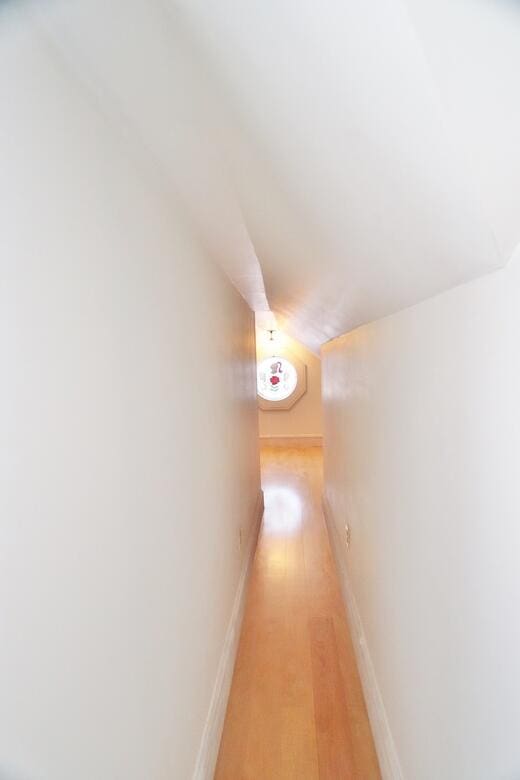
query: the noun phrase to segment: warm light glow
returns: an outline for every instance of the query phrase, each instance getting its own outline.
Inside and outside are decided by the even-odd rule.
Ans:
[[[263,521],[264,533],[271,535],[285,535],[294,533],[300,528],[302,520],[302,503],[300,495],[298,491],[286,486],[280,486],[272,487],[270,486],[264,489],[265,512]]]
[[[257,332],[259,339],[261,351],[266,354],[273,354],[280,351],[286,343],[286,338],[282,331],[275,329],[262,329]]]

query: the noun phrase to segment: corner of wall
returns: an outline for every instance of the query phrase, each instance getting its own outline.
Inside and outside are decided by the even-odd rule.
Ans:
[[[349,577],[347,565],[344,557],[335,519],[329,501],[323,493],[322,504],[331,546],[335,560],[354,648],[369,717],[383,780],[403,780],[403,775],[394,741],[387,718],[386,712],[369,651],[361,618]]]
[[[193,775],[193,780],[213,780],[225,718],[244,613],[249,578],[264,510],[264,493],[260,489],[255,507],[252,532],[250,533],[243,559],[242,568],[231,615],[225,637],[211,699]]]

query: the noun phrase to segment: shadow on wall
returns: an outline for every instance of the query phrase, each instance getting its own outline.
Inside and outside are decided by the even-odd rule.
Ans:
[[[13,769],[0,764],[0,776],[1,780],[34,780],[34,778],[30,778],[27,774],[21,774]]]

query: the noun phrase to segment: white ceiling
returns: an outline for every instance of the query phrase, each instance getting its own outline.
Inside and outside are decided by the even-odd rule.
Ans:
[[[515,196],[520,173],[520,93],[516,84],[520,70],[520,4],[511,0],[426,0],[318,3],[314,0],[253,0],[241,4],[231,0],[58,0],[36,5],[37,22],[110,119],[133,138],[142,163],[154,171],[171,195],[173,208],[185,209],[204,242],[255,310],[273,308],[291,334],[315,350],[327,339],[496,268],[505,262],[520,239],[520,199]]]

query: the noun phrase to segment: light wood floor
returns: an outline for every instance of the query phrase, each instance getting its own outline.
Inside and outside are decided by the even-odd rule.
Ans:
[[[322,462],[319,447],[304,450],[267,448],[262,451],[262,473],[266,509],[250,582],[246,610],[215,778],[219,780],[337,780],[376,780],[380,775],[336,574],[321,508]]]

